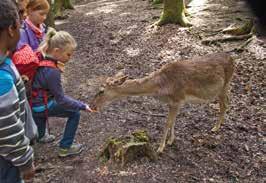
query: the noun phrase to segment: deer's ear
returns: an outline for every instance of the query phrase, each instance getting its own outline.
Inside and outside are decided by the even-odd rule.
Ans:
[[[113,81],[113,85],[121,85],[122,84],[127,80],[128,76],[123,76],[119,78],[118,78]]]
[[[105,83],[107,86],[111,86],[113,83],[113,79],[108,77],[105,82]]]
[[[120,78],[125,76],[125,69],[123,69],[119,71],[114,77],[115,78]]]

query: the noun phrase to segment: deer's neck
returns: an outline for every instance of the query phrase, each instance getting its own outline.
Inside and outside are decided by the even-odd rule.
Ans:
[[[146,77],[138,79],[128,80],[119,87],[118,90],[119,93],[124,96],[131,96],[136,95],[138,96],[145,95],[154,96],[158,88],[158,86],[153,79],[149,76]]]

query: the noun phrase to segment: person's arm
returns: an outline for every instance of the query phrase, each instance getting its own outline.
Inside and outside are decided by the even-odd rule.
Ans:
[[[19,111],[20,113],[18,94],[14,84],[12,76],[8,72],[4,71],[0,71],[0,131],[0,156],[9,161],[15,166],[18,167],[22,174],[26,173],[33,169],[33,149],[29,145],[29,139],[25,136],[24,127],[22,121],[18,117]]]
[[[61,80],[61,74],[59,70],[57,69],[50,69],[49,75],[48,73],[47,76],[47,82],[48,88],[51,93],[54,97],[56,102],[64,107],[68,109],[75,110],[85,110],[87,109],[87,105],[80,101],[74,99],[70,97],[65,95],[62,87]]]
[[[15,49],[19,50],[22,46],[26,44],[30,45],[30,44],[29,40],[28,35],[25,29],[21,28],[20,31],[20,39],[17,45],[17,48]]]

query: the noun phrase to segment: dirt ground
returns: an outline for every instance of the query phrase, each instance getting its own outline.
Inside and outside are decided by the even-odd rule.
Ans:
[[[146,129],[151,137],[152,144],[157,148],[162,135],[167,113],[167,106],[150,97],[131,97],[120,101],[116,101],[105,107],[101,113],[91,114],[83,112],[76,140],[85,145],[85,149],[80,156],[61,159],[57,156],[57,146],[61,136],[65,121],[61,119],[50,119],[51,132],[56,135],[56,142],[48,145],[39,144],[35,145],[35,157],[38,170],[33,182],[40,183],[118,183],[175,183],[202,182],[229,183],[233,182],[250,183],[261,183],[266,182],[265,149],[265,71],[266,47],[259,38],[255,37],[245,48],[242,53],[231,53],[238,65],[231,85],[231,104],[227,113],[226,122],[218,133],[209,132],[217,119],[218,110],[218,102],[202,105],[185,105],[181,110],[177,118],[175,128],[176,138],[173,146],[167,146],[157,161],[152,162],[145,158],[141,158],[128,164],[123,168],[110,164],[105,164],[99,161],[98,157],[100,149],[108,137],[126,135],[135,130],[140,129]],[[159,17],[161,10],[152,6],[150,2],[142,0],[76,0],[75,10],[66,11],[70,18],[57,22],[57,29],[69,31],[78,41],[78,48],[72,60],[68,65],[64,74],[65,93],[88,103],[92,98],[103,77],[113,75],[121,69],[125,68],[128,75],[132,78],[138,78],[159,68],[166,63],[176,60],[239,47],[245,40],[208,45],[202,44],[202,40],[223,35],[217,31],[235,23],[240,26],[250,16],[242,1],[228,0],[193,0],[188,9],[190,15],[189,20],[195,25],[190,28],[183,28],[177,25],[168,25],[158,28],[150,27]]]

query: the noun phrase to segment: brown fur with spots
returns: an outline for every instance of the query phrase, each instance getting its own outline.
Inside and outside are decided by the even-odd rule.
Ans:
[[[166,139],[170,129],[171,133],[167,143],[170,145],[174,142],[174,125],[175,119],[181,106],[185,103],[210,101],[216,98],[219,98],[220,110],[219,120],[212,129],[212,131],[218,131],[221,125],[224,121],[225,114],[229,101],[228,95],[230,82],[234,71],[234,63],[232,58],[226,53],[216,53],[181,61],[177,61],[167,64],[157,71],[153,72],[148,76],[143,78],[127,80],[127,76],[122,73],[119,73],[113,77],[109,77],[95,96],[92,102],[92,108],[97,110],[113,100],[129,96],[153,96],[168,104],[169,108],[169,111],[166,128],[165,126],[163,137],[158,152],[162,152],[165,146]]]

